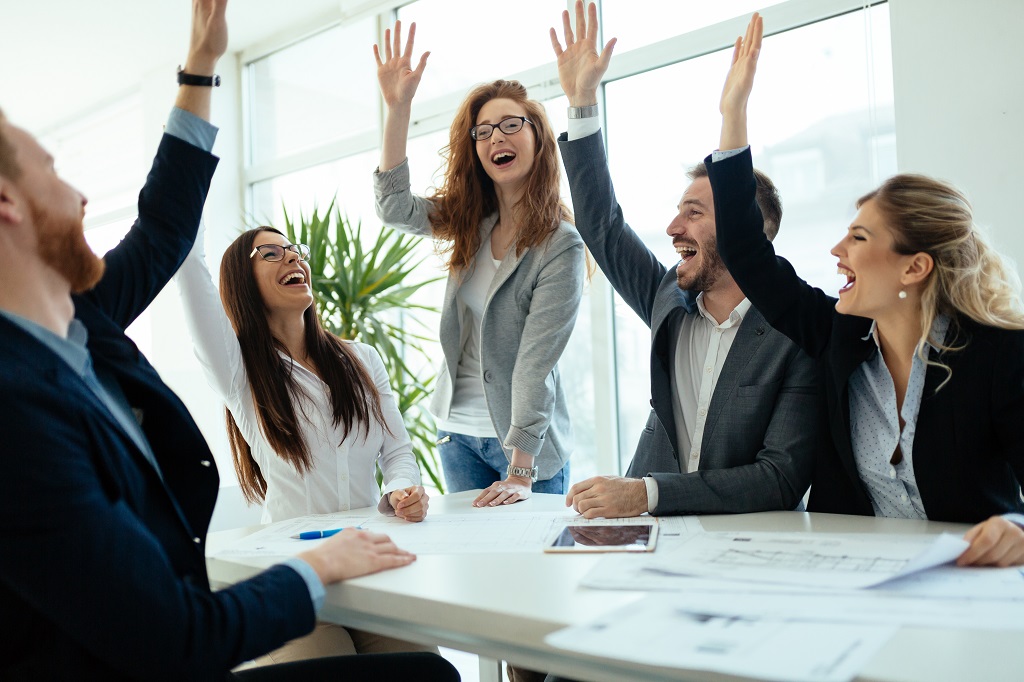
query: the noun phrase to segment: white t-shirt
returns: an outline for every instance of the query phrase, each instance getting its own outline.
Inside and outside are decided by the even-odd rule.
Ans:
[[[476,437],[497,438],[487,405],[482,380],[481,357],[481,323],[489,291],[502,261],[492,258],[490,234],[475,255],[473,273],[461,285],[456,295],[456,301],[463,313],[463,344],[453,385],[453,397],[448,419],[438,421],[439,429]]]

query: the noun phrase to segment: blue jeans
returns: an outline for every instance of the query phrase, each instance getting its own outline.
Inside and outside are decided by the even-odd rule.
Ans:
[[[448,492],[458,492],[469,490],[486,488],[497,481],[504,480],[509,462],[498,439],[476,437],[438,430],[438,447]],[[533,483],[532,492],[566,494],[569,487],[570,466],[567,461],[563,469],[547,480],[539,480]]]

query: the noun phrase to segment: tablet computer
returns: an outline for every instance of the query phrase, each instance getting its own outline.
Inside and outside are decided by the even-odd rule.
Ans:
[[[655,549],[658,527],[656,523],[626,525],[613,523],[580,525],[566,524],[545,548],[544,552],[649,552]]]

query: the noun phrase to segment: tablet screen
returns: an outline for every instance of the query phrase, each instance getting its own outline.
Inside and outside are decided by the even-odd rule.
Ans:
[[[590,551],[594,552],[611,551],[645,552],[653,549],[656,532],[654,524],[645,524],[641,525],[566,525],[546,549],[553,552],[566,551]]]

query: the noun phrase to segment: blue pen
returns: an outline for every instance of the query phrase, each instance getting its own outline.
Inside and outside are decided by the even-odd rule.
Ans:
[[[336,528],[336,529],[312,531],[306,531],[290,537],[294,539],[305,540],[310,540],[326,538],[330,537],[344,530],[343,528]]]

